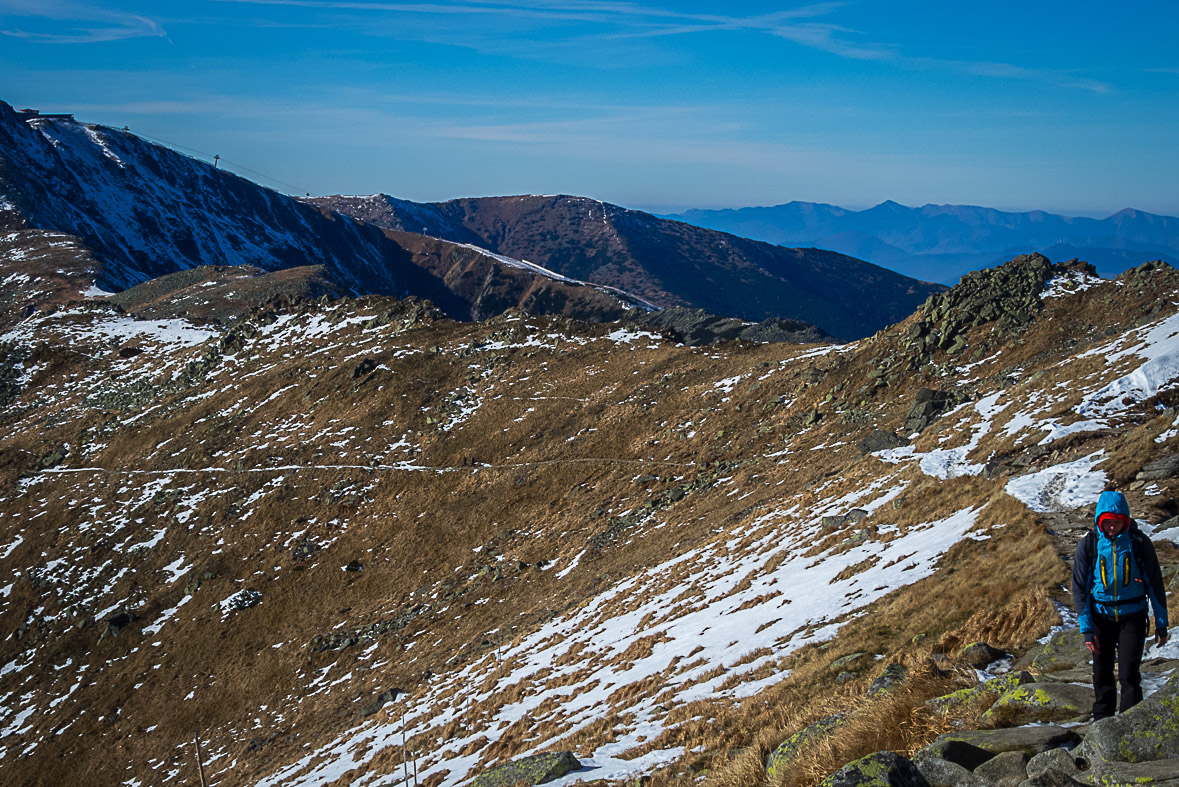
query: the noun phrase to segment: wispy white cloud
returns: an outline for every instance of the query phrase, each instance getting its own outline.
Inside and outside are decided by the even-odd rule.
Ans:
[[[372,15],[397,15],[402,18],[433,19],[432,24],[446,26],[446,36],[419,26],[399,26],[395,31],[377,20],[368,31],[385,35],[421,36],[431,40],[463,45],[483,51],[527,57],[562,57],[569,45],[583,48],[595,41],[650,39],[727,32],[742,32],[764,34],[844,59],[887,62],[900,69],[935,69],[983,78],[1037,81],[1063,88],[1105,93],[1113,91],[1109,83],[1079,76],[1073,71],[1028,67],[1002,62],[952,60],[908,55],[896,44],[873,39],[869,34],[827,20],[847,6],[846,2],[811,3],[766,14],[745,15],[685,12],[628,0],[464,0],[419,2],[374,0],[215,0],[215,2],[260,6],[279,6],[334,11],[347,15],[340,24],[361,25]],[[537,25],[544,25],[545,36],[533,36]],[[470,25],[470,17],[480,17],[485,25]],[[504,22],[497,26],[485,23]]]
[[[61,44],[97,43],[142,37],[165,37],[166,33],[158,23],[144,16],[120,11],[113,11],[94,4],[64,0],[0,0],[0,14],[7,19],[23,20],[23,26],[0,29],[0,34],[36,43]],[[47,30],[45,22],[52,23]]]

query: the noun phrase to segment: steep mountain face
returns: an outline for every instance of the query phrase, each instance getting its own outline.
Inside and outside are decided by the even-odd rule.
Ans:
[[[692,787],[705,775],[739,787],[764,785],[764,758],[781,742],[828,713],[872,711],[864,693],[885,670],[903,684],[880,731],[908,735],[904,749],[954,725],[923,705],[930,692],[976,682],[961,648],[978,640],[1018,655],[1067,618],[1067,554],[1092,520],[1091,504],[1106,485],[1121,488],[1173,576],[1179,487],[1179,273],[1146,265],[1112,282],[1031,256],[973,276],[875,337],[844,345],[724,344],[696,350],[626,327],[506,314],[478,323],[455,323],[419,303],[384,297],[276,303],[228,327],[166,317],[169,298],[194,299],[201,282],[167,280],[133,299],[152,319],[133,320],[103,296],[16,317],[0,338],[0,783],[18,785],[71,783],[188,784],[233,785],[390,784],[463,785],[491,766],[537,751],[571,750],[585,767],[564,778]],[[0,294],[29,286],[8,263]]]
[[[724,210],[693,210],[670,218],[773,243],[792,245],[807,244],[858,256],[918,278],[952,283],[967,270],[996,264],[1017,254],[1040,251],[1056,258],[1080,257],[1094,264],[1102,275],[1113,276],[1146,260],[1158,259],[1174,264],[1179,258],[1179,218],[1158,216],[1127,208],[1105,219],[1060,216],[1039,211],[1017,213],[972,206],[928,205],[914,209],[889,201],[859,212],[824,204],[792,202],[781,205]]]
[[[463,243],[471,243],[514,258],[530,260],[566,276],[613,286],[638,295],[660,306],[688,306],[748,320],[784,318],[808,322],[839,338],[850,339],[868,335],[903,318],[928,296],[940,288],[840,254],[813,249],[782,248],[584,198],[565,196],[528,196],[461,199],[442,203],[418,204],[382,195],[367,197],[323,197],[311,202],[386,228],[423,233]]]
[[[152,278],[201,265],[249,265],[268,272],[299,266],[318,266],[336,290],[353,294],[411,294],[431,299],[455,319],[478,319],[512,307],[589,319],[614,319],[636,304],[633,298],[489,255],[478,249],[402,235],[398,240],[375,227],[296,201],[227,172],[143,140],[126,131],[63,119],[22,116],[0,101],[0,231],[44,230],[72,236],[97,262],[91,283],[108,291],[125,289]]]

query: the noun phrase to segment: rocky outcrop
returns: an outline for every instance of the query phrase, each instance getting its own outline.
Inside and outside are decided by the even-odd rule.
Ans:
[[[905,428],[910,433],[922,431],[938,418],[958,404],[958,398],[953,393],[926,388],[922,388],[917,391],[914,404],[907,416]]]
[[[1040,296],[1049,278],[1073,270],[1081,270],[1095,276],[1095,270],[1087,263],[1054,264],[1041,254],[1020,255],[1003,266],[967,273],[951,290],[931,295],[925,302],[905,332],[899,338],[899,351],[883,359],[868,373],[870,385],[877,389],[897,384],[941,354],[952,359],[979,360],[987,348],[981,346],[966,354],[971,345],[968,335],[972,329],[990,324],[1000,340],[1021,333],[1044,307]]]
[[[634,311],[628,314],[624,321],[645,329],[659,331],[673,341],[690,346],[704,346],[723,341],[740,340],[759,342],[798,343],[814,343],[832,341],[831,337],[821,329],[802,321],[774,318],[755,323],[708,313],[702,309],[675,307],[656,311]]]
[[[1171,478],[1179,474],[1179,455],[1170,455],[1146,463],[1136,477],[1137,481],[1156,481]]]

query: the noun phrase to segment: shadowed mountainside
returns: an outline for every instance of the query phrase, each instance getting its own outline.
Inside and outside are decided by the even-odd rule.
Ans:
[[[0,231],[19,232],[39,230],[72,236],[94,259],[91,283],[105,290],[122,290],[153,278],[202,265],[249,265],[271,272],[294,267],[318,266],[330,290],[355,295],[382,294],[428,298],[456,319],[481,319],[512,307],[539,314],[563,314],[589,320],[613,320],[640,302],[624,293],[586,285],[512,260],[500,259],[475,248],[404,234],[394,234],[297,201],[213,166],[146,141],[126,131],[66,119],[22,116],[0,101]]]
[[[416,232],[481,246],[497,253],[531,261],[566,276],[617,287],[664,307],[688,306],[756,322],[772,317],[800,320],[817,326],[831,335],[845,339],[862,337],[904,318],[929,295],[942,287],[910,279],[863,261],[829,251],[783,248],[575,196],[525,196],[470,198],[423,205],[379,194],[369,197],[322,197],[311,202],[386,228]]]

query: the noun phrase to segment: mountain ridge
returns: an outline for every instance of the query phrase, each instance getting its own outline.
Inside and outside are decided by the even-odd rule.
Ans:
[[[586,198],[570,195],[523,195],[456,199],[438,203],[416,203],[382,194],[359,197],[332,196],[308,199],[314,204],[394,230],[424,232],[458,242],[475,244],[518,259],[531,260],[564,275],[621,288],[662,306],[688,306],[752,321],[781,317],[808,322],[837,337],[848,339],[869,334],[904,317],[939,286],[907,278],[857,259],[823,250],[783,248]]]
[[[300,202],[214,166],[144,140],[126,131],[62,118],[23,116],[0,102],[0,229],[54,231],[76,237],[96,259],[93,284],[107,290],[121,290],[162,275],[204,264],[249,264],[268,271],[307,265],[321,265],[339,290],[351,294],[413,294],[430,299],[447,313],[459,319],[478,319],[513,307],[589,319],[613,319],[642,304],[626,294],[556,276],[533,266],[510,264],[475,248],[407,236],[398,239],[374,226]]]
[[[868,241],[882,245],[879,258],[867,258],[917,277],[951,284],[968,269],[995,265],[1018,254],[1063,247],[1077,248],[1081,257],[1095,263],[1102,275],[1115,275],[1134,265],[1125,264],[1118,252],[1139,251],[1139,262],[1148,257],[1174,263],[1179,259],[1179,218],[1155,215],[1129,207],[1101,219],[1065,216],[1044,211],[1009,212],[980,206],[928,204],[914,208],[889,200],[859,211],[822,203],[793,201],[773,206],[712,210],[688,210],[669,217],[785,245],[808,243],[849,253],[871,248]]]

